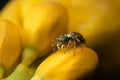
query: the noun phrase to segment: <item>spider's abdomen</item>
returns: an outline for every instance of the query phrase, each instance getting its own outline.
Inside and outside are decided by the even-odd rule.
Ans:
[[[80,33],[76,32],[70,32],[69,34],[68,32],[68,37],[69,37],[74,40],[76,40],[80,43],[85,43],[86,41]]]

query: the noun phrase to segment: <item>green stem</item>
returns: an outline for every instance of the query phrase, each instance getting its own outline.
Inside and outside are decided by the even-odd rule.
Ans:
[[[27,66],[31,65],[33,62],[34,61],[39,57],[39,51],[36,49],[32,47],[25,47],[23,51],[22,58],[22,63],[26,65]]]
[[[35,75],[30,79],[33,80],[45,80],[39,75]]]
[[[29,71],[28,67],[27,67],[23,64],[19,64],[16,68],[14,72],[4,80],[30,80],[30,79],[32,76],[30,72]]]
[[[12,74],[7,77],[8,78],[2,79],[5,80],[30,80],[33,76],[35,72],[35,71],[40,63],[41,61],[42,60],[39,59],[35,60],[28,68],[26,65],[22,64],[22,63],[18,65],[14,71],[13,70]]]
[[[5,72],[5,68],[1,65],[0,66],[0,79],[4,77]]]

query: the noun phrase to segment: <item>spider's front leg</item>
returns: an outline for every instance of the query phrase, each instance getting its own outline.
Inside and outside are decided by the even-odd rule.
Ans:
[[[56,40],[54,40],[52,41],[52,45],[51,45],[54,52],[57,48],[56,44]]]
[[[61,50],[61,46],[62,45],[58,44],[57,45],[58,50]]]
[[[65,46],[62,42],[58,42],[60,43],[57,43],[57,47],[59,51],[60,50],[64,48]]]

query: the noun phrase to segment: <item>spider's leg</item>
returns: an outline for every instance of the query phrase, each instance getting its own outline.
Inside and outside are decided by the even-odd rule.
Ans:
[[[57,45],[58,50],[61,50],[61,46],[62,45],[58,44]]]
[[[54,52],[56,49],[56,41],[54,39],[52,42],[52,45],[51,45]]]
[[[67,50],[70,46],[70,45],[72,42],[70,39],[67,44]]]
[[[64,53],[69,49],[70,45],[71,42],[72,44],[72,41],[70,39],[66,45],[66,49],[67,48],[65,52]]]
[[[80,45],[80,46],[82,49],[83,51],[83,44],[85,43],[81,43],[81,41],[77,38],[76,37],[77,43],[76,45]],[[86,43],[85,44],[86,46]]]
[[[61,47],[61,49],[65,48],[65,44],[62,44]],[[64,55],[65,53],[67,51],[64,51]]]
[[[61,46],[61,50],[62,49],[66,46],[62,44]]]
[[[75,40],[73,43],[74,45],[74,57],[75,55],[77,45]]]
[[[80,40],[77,38],[76,39],[76,40],[79,44]]]

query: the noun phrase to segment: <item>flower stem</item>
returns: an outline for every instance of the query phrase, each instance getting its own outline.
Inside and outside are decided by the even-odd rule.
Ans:
[[[5,72],[5,68],[1,65],[0,66],[0,79],[4,77]]]
[[[39,51],[36,49],[32,47],[25,47],[23,51],[22,58],[22,63],[27,66],[31,65],[39,56]]]
[[[43,80],[43,78],[39,75],[35,75],[30,79],[33,80]]]
[[[30,80],[33,76],[37,68],[41,61],[42,60],[38,59],[33,62],[35,63],[32,63],[29,67],[23,64],[22,63],[18,65],[14,71],[12,72],[13,73],[6,78],[2,80]]]
[[[31,75],[30,75],[28,67],[24,66],[26,65],[20,64],[16,67],[16,68],[14,72],[4,80],[29,80],[31,77]]]

